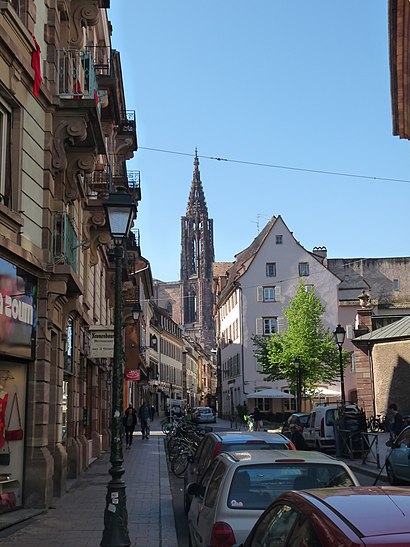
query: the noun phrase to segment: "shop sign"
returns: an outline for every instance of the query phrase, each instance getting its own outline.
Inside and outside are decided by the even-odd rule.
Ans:
[[[131,369],[125,371],[125,379],[128,381],[140,381],[140,369]]]
[[[19,268],[5,260],[0,258],[0,354],[6,354],[11,356],[20,357],[28,359],[32,358],[33,341],[35,337],[37,286],[35,278],[31,276]]]
[[[89,358],[109,358],[114,356],[114,326],[89,326],[90,339],[90,343]]]

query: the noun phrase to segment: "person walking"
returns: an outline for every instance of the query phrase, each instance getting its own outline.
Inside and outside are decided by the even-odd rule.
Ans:
[[[125,428],[126,442],[126,447],[127,449],[131,448],[134,430],[137,423],[137,415],[136,411],[131,403],[130,403],[124,414],[123,419],[123,424]]]
[[[390,439],[393,443],[403,428],[403,420],[401,415],[398,411],[398,407],[394,402],[388,406],[389,424]]]
[[[256,431],[260,431],[261,413],[258,407],[255,407],[253,414],[254,422]]]
[[[147,404],[145,400],[143,402],[139,409],[138,413],[138,417],[140,421],[141,427],[142,439],[148,439],[149,432],[149,428],[148,421],[150,418],[150,409]]]

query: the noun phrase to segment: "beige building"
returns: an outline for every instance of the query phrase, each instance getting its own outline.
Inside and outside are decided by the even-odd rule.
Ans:
[[[114,268],[109,251],[111,243],[103,208],[103,200],[120,185],[126,187],[136,201],[140,198],[139,173],[127,172],[126,163],[137,149],[135,112],[126,110],[119,53],[111,48],[111,25],[107,17],[108,0],[72,0],[68,2],[51,2],[44,0],[2,0],[0,4],[0,455],[0,474],[11,473],[12,480],[0,485],[3,491],[10,492],[10,503],[16,507],[49,507],[53,497],[66,493],[66,479],[77,477],[109,444],[109,422],[111,398],[111,362],[100,346],[96,349],[95,325],[103,329],[112,325]],[[5,426],[15,423],[16,405],[18,401],[24,437],[5,443]],[[126,280],[133,269],[126,253],[123,276]],[[130,237],[131,255],[135,245]]]

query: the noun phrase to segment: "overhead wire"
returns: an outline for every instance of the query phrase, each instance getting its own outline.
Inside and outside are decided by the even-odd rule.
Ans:
[[[406,183],[410,183],[410,180],[406,179],[400,179],[367,175],[363,175],[355,173],[351,173],[325,170],[304,168],[300,167],[258,162],[211,156],[202,155],[198,155],[199,158],[217,161],[247,165],[269,168],[293,171],[326,175],[363,179],[369,180],[391,182]],[[155,148],[151,147],[139,146],[139,149],[150,151],[184,156],[195,157],[195,155],[191,153]]]

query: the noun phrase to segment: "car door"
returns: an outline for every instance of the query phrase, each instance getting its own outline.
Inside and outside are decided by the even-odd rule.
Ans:
[[[194,457],[194,461],[189,466],[187,474],[187,478],[186,485],[190,482],[199,482],[204,472],[208,466],[211,461],[215,445],[214,440],[211,436],[207,436],[198,448],[197,452]]]
[[[205,533],[203,529],[204,523],[204,519],[202,519],[200,523],[202,527],[200,531],[199,526],[199,517],[204,505],[205,496],[207,492],[207,488],[220,461],[215,460],[209,466],[198,485],[198,490],[192,500],[188,514],[188,523],[190,536],[193,546],[200,545],[204,545],[202,537]],[[209,522],[207,526],[211,526]]]
[[[196,529],[200,538],[200,546],[207,546],[211,544],[211,537],[213,525],[218,519],[218,504],[222,481],[226,475],[226,465],[221,460],[217,465],[208,484],[205,494],[203,502],[198,514]]]
[[[406,481],[410,481],[410,429],[404,431],[399,435],[391,452],[390,459],[393,466],[393,471],[397,478],[402,479]]]

